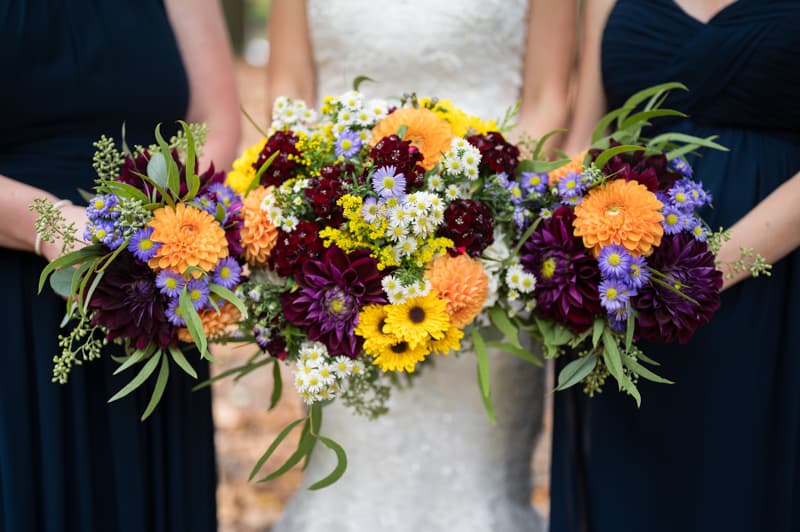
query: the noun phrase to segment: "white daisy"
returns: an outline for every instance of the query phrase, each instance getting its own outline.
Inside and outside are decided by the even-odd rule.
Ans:
[[[479,171],[477,167],[466,167],[464,173],[469,180],[472,181],[476,180],[479,176]]]
[[[292,203],[296,206],[302,206],[303,204],[303,200],[301,197],[297,196],[293,198]]]
[[[356,123],[363,127],[368,127],[372,125],[374,119],[370,112],[365,109],[362,109],[356,113]]]
[[[339,122],[333,125],[332,130],[334,137],[338,138],[339,135],[348,129],[347,124]]]
[[[319,401],[319,396],[315,393],[307,389],[301,391],[300,394],[304,402],[308,405],[312,404]]]
[[[296,228],[299,223],[299,219],[294,215],[290,215],[284,217],[280,225],[283,230],[290,233]]]
[[[333,388],[324,388],[318,392],[318,396],[319,400],[324,401],[332,400],[336,397],[336,393]]]
[[[360,139],[362,143],[364,143],[368,142],[371,138],[371,132],[368,130],[362,130],[358,132],[359,138]]]
[[[452,175],[459,175],[462,171],[464,166],[460,158],[456,157],[446,158],[444,162],[444,166],[447,174]]]
[[[455,149],[460,150],[467,149],[470,145],[464,138],[460,137],[454,137],[451,143],[451,147]]]
[[[433,174],[428,179],[428,188],[435,191],[441,191],[444,187],[444,182],[440,174]]]
[[[359,91],[351,90],[341,95],[337,100],[344,106],[352,110],[360,108],[363,102],[363,96]]]
[[[345,377],[349,376],[353,365],[353,363],[351,359],[345,356],[338,356],[334,361],[333,365],[335,374],[339,377]]]
[[[361,360],[355,360],[352,365],[351,372],[352,375],[358,375],[363,374],[365,369],[364,364]]]
[[[404,257],[412,255],[417,249],[418,245],[416,239],[409,237],[405,237],[407,238],[400,239],[395,247],[395,251],[399,256]]]
[[[461,189],[456,185],[454,184],[447,187],[444,193],[446,199],[450,201],[458,199],[461,197]]]
[[[374,99],[366,104],[365,109],[371,114],[374,121],[378,121],[384,118],[388,111],[388,104],[385,100]]]

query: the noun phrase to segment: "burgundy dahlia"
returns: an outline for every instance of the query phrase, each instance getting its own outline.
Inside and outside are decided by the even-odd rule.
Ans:
[[[445,211],[443,223],[439,230],[437,235],[454,240],[454,249],[449,250],[452,256],[465,252],[472,256],[477,256],[494,241],[494,222],[492,213],[488,206],[480,201],[469,199],[460,199],[450,203]]]
[[[317,178],[312,181],[311,186],[305,189],[305,196],[308,202],[321,221],[327,226],[334,227],[338,227],[343,223],[344,219],[343,209],[337,203],[338,199],[344,194],[342,182],[337,179],[323,178]]]
[[[602,170],[605,175],[612,176],[616,179],[634,180],[644,185],[652,192],[669,190],[681,175],[672,171],[664,154],[645,156],[643,151],[634,151],[620,154],[615,156],[608,161]],[[591,159],[595,160],[603,150],[595,149],[590,151]],[[611,148],[620,144],[615,141],[611,141]]]
[[[146,264],[137,260],[129,251],[125,250],[108,266],[89,303],[89,309],[95,311],[91,324],[103,326],[109,330],[108,336],[110,340],[121,338],[129,339],[136,349],[144,349],[152,341],[161,349],[177,344],[176,330],[168,321],[165,313],[168,303],[166,296],[162,295],[155,284],[155,274]]]
[[[400,139],[397,135],[391,135],[381,139],[370,151],[370,157],[374,162],[376,167],[387,166],[394,166],[397,173],[402,173],[406,180],[407,192],[421,189],[424,185],[424,179],[425,169],[419,164],[423,159],[423,154],[409,141]]]
[[[289,131],[277,131],[269,138],[253,166],[258,171],[273,154],[279,153],[262,175],[261,184],[267,186],[278,186],[287,180],[296,176],[300,165],[297,159],[302,155],[297,148],[298,137]]]
[[[536,311],[539,316],[553,320],[569,328],[576,333],[582,332],[592,325],[596,314],[604,313],[600,303],[599,286],[601,277],[597,261],[583,245],[581,239],[573,235],[573,226],[574,214],[569,207],[561,207],[555,211],[550,219],[544,219],[523,246],[520,261],[525,270],[535,275],[537,279],[534,293],[537,301]]]
[[[336,246],[329,247],[321,260],[309,260],[304,263],[301,274],[297,276],[299,289],[293,293],[283,295],[282,304],[286,320],[303,329],[311,340],[319,341],[326,345],[331,355],[345,355],[351,358],[358,357],[364,341],[354,333],[360,309],[368,303],[386,303],[377,262],[365,249],[348,254]]]
[[[310,221],[301,221],[290,234],[279,228],[276,243],[270,255],[270,267],[282,276],[288,277],[299,273],[305,261],[319,258],[324,250],[324,245],[318,235],[320,228],[316,222]]]
[[[715,257],[708,249],[706,243],[698,241],[686,232],[673,235],[664,235],[661,244],[647,260],[650,267],[674,280],[680,286],[681,292],[695,301],[690,301],[671,290],[652,281],[643,286],[632,301],[637,312],[636,331],[640,338],[653,341],[687,343],[698,328],[708,323],[720,304],[719,292],[723,283],[722,273],[715,267]]]
[[[481,155],[480,172],[484,175],[503,172],[511,176],[519,163],[519,149],[514,145],[507,142],[503,135],[498,132],[491,132],[485,135],[474,135],[467,138],[466,140],[480,151]]]

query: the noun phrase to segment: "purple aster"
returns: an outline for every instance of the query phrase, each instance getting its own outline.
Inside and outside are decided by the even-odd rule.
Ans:
[[[662,213],[664,218],[662,222],[665,234],[676,234],[686,229],[686,225],[688,218],[683,210],[671,205],[667,205],[663,209]]]
[[[652,282],[648,283],[639,290],[638,296],[632,299],[633,305],[637,312],[637,333],[640,338],[653,341],[670,342],[678,340],[682,343],[687,343],[698,327],[706,325],[720,305],[720,291],[723,281],[723,275],[716,267],[714,255],[709,251],[706,244],[696,241],[690,234],[680,233],[676,235],[665,235],[661,244],[648,259],[650,266],[671,280],[669,288],[661,284]],[[676,289],[690,299],[677,294]]]
[[[221,260],[214,273],[213,280],[214,283],[228,289],[231,289],[239,283],[241,272],[241,268],[234,258],[228,257]]]
[[[362,207],[361,213],[364,220],[368,223],[373,223],[377,219],[379,208],[379,206],[376,198],[372,197],[369,197],[364,200]]]
[[[639,256],[632,258],[628,272],[624,279],[625,279],[629,287],[633,292],[637,292],[640,288],[646,284],[650,277],[650,272],[647,268],[647,263],[644,257]]]
[[[153,228],[148,226],[139,230],[132,236],[129,244],[129,248],[139,260],[146,262],[155,256],[157,250],[161,247],[161,243],[152,241],[151,239]]]
[[[710,193],[703,189],[703,187],[701,183],[688,179],[680,179],[673,188],[679,188],[689,196],[689,203],[695,207],[693,208],[698,208],[706,204],[710,204],[712,200]]]
[[[201,279],[193,279],[187,283],[186,287],[187,293],[192,304],[196,310],[200,310],[209,303],[209,293],[208,281]]]
[[[284,293],[281,299],[285,320],[301,328],[307,333],[309,340],[323,342],[332,356],[341,354],[352,358],[356,358],[362,349],[363,339],[353,333],[357,323],[359,311],[368,303],[386,303],[377,261],[369,255],[369,251],[361,250],[348,254],[336,246],[330,246],[320,260],[306,260],[297,276],[298,289],[292,293]]]
[[[168,321],[173,325],[177,327],[185,327],[186,325],[184,318],[182,317],[178,298],[175,298],[170,301],[165,314]]]
[[[695,239],[701,242],[706,242],[707,236],[707,231],[704,225],[701,220],[693,216],[691,216],[687,225],[687,229],[692,235]]]
[[[549,177],[547,173],[521,172],[521,185],[526,191],[541,194],[545,193],[548,189]]]
[[[686,178],[691,178],[693,174],[692,167],[683,159],[679,158],[675,158],[670,161],[670,165],[671,169],[681,174]]]
[[[503,187],[508,189],[509,182],[508,175],[506,172],[500,172],[496,174],[496,180],[499,185]]]
[[[382,166],[376,171],[372,178],[373,189],[382,197],[400,196],[405,193],[406,181],[403,173],[396,173],[396,166]]]
[[[627,277],[633,258],[627,250],[621,245],[613,244],[602,248],[598,256],[598,260],[600,271],[604,278],[612,278],[621,279]]]
[[[528,212],[525,208],[521,207],[517,207],[514,211],[513,216],[516,224],[518,228],[522,229],[522,228],[527,226],[527,212]]]
[[[118,204],[118,199],[116,195],[110,194],[108,195],[100,195],[91,199],[87,208],[87,216],[90,221],[94,222],[101,219],[115,218],[119,216],[119,212],[111,210]]]
[[[215,183],[209,187],[209,193],[213,195],[217,203],[220,203],[228,209],[238,198],[238,195],[229,187],[221,183]]]
[[[217,204],[209,195],[207,195],[197,197],[193,203],[200,209],[212,215],[212,216],[216,216],[217,212]]]
[[[601,304],[607,311],[612,312],[625,308],[631,295],[624,281],[617,279],[604,279],[599,286],[599,291]]]
[[[178,297],[185,283],[184,278],[176,272],[169,270],[162,270],[156,277],[156,285],[160,290],[161,293],[169,297],[176,298]]]
[[[627,323],[629,307],[628,305],[625,306],[613,311],[609,311],[608,315],[609,319],[609,324],[612,329],[619,332],[625,331],[627,327]]]
[[[583,194],[585,187],[581,174],[573,172],[568,172],[566,176],[558,183],[558,191],[560,196],[566,200],[567,199],[579,197]]]
[[[362,142],[358,134],[358,133],[348,130],[340,134],[335,146],[335,154],[338,156],[343,156],[347,158],[350,158],[356,155],[362,147]]]

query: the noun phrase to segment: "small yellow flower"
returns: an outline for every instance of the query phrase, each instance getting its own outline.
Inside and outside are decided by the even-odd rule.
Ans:
[[[460,342],[464,335],[463,331],[457,327],[451,325],[447,330],[444,336],[439,340],[435,340],[431,341],[429,347],[430,351],[436,354],[447,355],[452,351],[457,351],[462,347]]]

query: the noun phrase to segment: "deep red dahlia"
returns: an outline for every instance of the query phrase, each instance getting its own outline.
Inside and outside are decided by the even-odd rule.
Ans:
[[[301,221],[290,234],[279,228],[275,246],[270,255],[270,267],[282,276],[288,277],[299,273],[305,261],[319,258],[324,250],[324,245],[318,235],[320,228],[316,222],[310,221]]]
[[[168,303],[166,296],[162,295],[155,284],[155,274],[146,264],[137,260],[129,251],[125,250],[108,266],[89,303],[89,309],[95,312],[91,324],[103,326],[109,330],[108,339],[124,338],[130,340],[135,349],[143,349],[152,341],[161,349],[177,344],[176,330],[168,321],[165,313]]]
[[[282,304],[286,320],[306,331],[310,340],[319,341],[326,345],[331,355],[345,355],[351,358],[357,357],[363,345],[363,339],[353,333],[361,308],[367,303],[386,303],[381,283],[381,275],[377,267],[378,263],[365,249],[348,254],[335,246],[328,248],[321,260],[309,260],[304,263],[301,273],[296,277],[299,287],[297,291],[282,296]]]
[[[515,145],[508,143],[501,133],[497,132],[491,132],[485,135],[475,135],[471,136],[466,139],[469,143],[478,148],[481,153],[481,161],[479,169],[482,175],[486,175],[490,174],[503,172],[511,176],[519,163],[519,150]]]
[[[324,225],[332,227],[340,227],[344,220],[343,209],[336,203],[343,194],[342,182],[337,179],[321,178],[317,178],[312,181],[311,186],[305,189],[305,196],[312,208]]]
[[[639,337],[653,341],[687,343],[698,328],[708,323],[720,305],[720,292],[723,282],[722,273],[716,268],[714,255],[708,250],[706,243],[698,241],[686,232],[673,235],[664,235],[661,244],[647,260],[650,267],[679,283],[682,293],[694,300],[690,301],[667,288],[651,281],[641,288],[632,302],[637,312],[636,331]]]
[[[445,211],[443,223],[439,230],[438,235],[453,240],[455,249],[448,250],[454,256],[464,251],[472,256],[477,256],[494,241],[494,222],[492,213],[488,206],[481,201],[469,199],[460,199],[450,203]]]
[[[391,135],[381,139],[370,151],[370,158],[375,162],[375,167],[388,166],[394,166],[397,172],[404,175],[408,192],[421,189],[424,185],[424,179],[425,169],[419,164],[423,159],[423,154],[409,141],[403,140],[396,135]]]
[[[551,319],[569,328],[576,333],[582,332],[592,325],[596,314],[604,313],[600,303],[599,287],[601,276],[597,261],[584,246],[580,238],[573,236],[573,226],[574,214],[569,207],[561,207],[555,211],[550,219],[543,220],[523,246],[520,261],[525,270],[535,275],[537,280],[534,294],[537,301],[536,313],[541,317]]]
[[[615,179],[635,180],[647,187],[652,192],[669,190],[681,176],[671,170],[665,155],[660,153],[655,155],[645,156],[643,151],[634,151],[617,155],[609,160],[602,170],[605,175],[611,176]],[[595,149],[589,151],[593,162],[603,150]],[[611,147],[620,145],[618,142],[611,140]]]
[[[258,171],[265,162],[275,153],[279,153],[262,175],[261,184],[267,186],[278,186],[287,180],[296,176],[300,165],[296,158],[301,156],[301,152],[297,148],[298,137],[289,131],[278,131],[269,138],[253,166]]]

